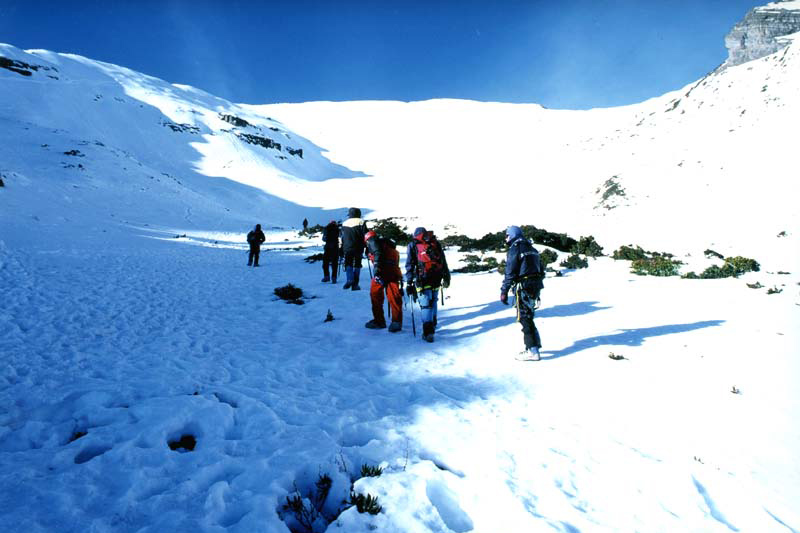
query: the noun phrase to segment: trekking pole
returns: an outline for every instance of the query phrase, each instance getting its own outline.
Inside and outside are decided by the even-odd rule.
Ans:
[[[412,321],[412,328],[413,336],[416,337],[416,333],[415,320],[413,308],[414,308],[414,299],[410,297],[408,298],[412,301],[410,302]]]

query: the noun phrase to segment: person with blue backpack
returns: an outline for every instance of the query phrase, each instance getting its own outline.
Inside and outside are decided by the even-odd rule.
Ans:
[[[506,231],[506,241],[509,247],[506,260],[505,276],[501,286],[500,302],[508,306],[508,293],[512,288],[515,295],[515,306],[517,310],[517,320],[522,326],[525,348],[516,358],[525,361],[540,361],[541,338],[534,322],[535,309],[538,309],[540,293],[543,288],[544,272],[542,268],[538,250],[534,248],[530,241],[524,237],[521,229],[517,226],[509,226]]]
[[[405,268],[407,285],[406,292],[414,301],[418,300],[422,313],[423,339],[429,342],[433,342],[437,319],[438,298],[440,287],[449,288],[451,276],[442,247],[432,232],[428,231],[423,227],[417,227],[414,232],[412,241],[408,244]]]

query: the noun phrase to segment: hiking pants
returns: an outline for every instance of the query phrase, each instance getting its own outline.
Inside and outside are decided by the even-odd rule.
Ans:
[[[422,317],[422,323],[435,323],[437,318],[438,302],[439,289],[424,289],[418,293],[418,301],[420,306]]]
[[[384,300],[384,290],[387,294],[391,313],[391,320],[402,324],[402,297],[398,282],[394,281],[390,282],[385,282],[385,287],[376,282],[373,277],[370,287],[370,294],[372,307],[373,317],[376,322],[382,324],[386,323],[383,306]]]
[[[250,249],[248,261],[248,266],[252,265],[254,266],[258,266],[260,250],[260,245],[258,246],[250,246]]]
[[[336,281],[338,272],[338,261],[339,257],[338,248],[324,248],[322,268],[323,268],[324,278],[330,278],[334,281]]]
[[[519,287],[516,293],[517,318],[521,325],[526,349],[533,347],[541,348],[541,341],[539,333],[534,323],[534,319],[536,302],[536,297]]]
[[[357,252],[355,251],[345,251],[344,263],[345,267],[362,268],[362,258],[363,250]]]

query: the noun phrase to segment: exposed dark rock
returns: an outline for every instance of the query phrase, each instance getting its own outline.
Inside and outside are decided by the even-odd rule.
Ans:
[[[795,2],[780,1],[752,9],[743,20],[736,24],[725,38],[725,44],[730,54],[724,66],[734,66],[769,55],[787,46],[788,41],[781,37],[800,31],[800,9],[780,5],[792,6]]]
[[[247,127],[252,125],[245,120],[238,117],[234,115],[220,113],[219,116],[220,119],[237,127]]]

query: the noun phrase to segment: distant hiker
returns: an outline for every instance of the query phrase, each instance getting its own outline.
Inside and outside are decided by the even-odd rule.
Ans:
[[[258,261],[259,263],[260,246],[266,240],[260,224],[256,224],[254,229],[247,234],[247,241],[250,248],[248,261],[247,265],[257,267],[259,266]]]
[[[308,222],[307,218],[304,218],[303,223],[302,221],[303,226],[303,230],[306,231],[308,227]]]
[[[450,273],[443,249],[433,233],[428,231],[423,227],[417,227],[414,232],[412,241],[408,246],[405,266],[407,287],[406,292],[414,301],[419,300],[419,304],[422,311],[423,339],[429,342],[433,342],[437,319],[438,297],[440,287],[449,287],[450,281]]]
[[[396,249],[396,245],[393,240],[377,236],[375,232],[370,230],[365,235],[364,239],[369,257],[374,262],[374,276],[371,281],[370,294],[373,315],[373,319],[366,323],[365,327],[372,329],[379,329],[386,328],[386,322],[383,311],[384,290],[388,298],[392,320],[388,330],[393,333],[402,330],[402,295],[399,284],[402,279],[402,273],[399,266],[399,254]]]
[[[341,234],[345,269],[347,280],[343,287],[345,289],[360,290],[359,282],[360,272],[362,265],[362,259],[365,244],[364,237],[367,232],[366,224],[361,217],[361,212],[359,208],[350,208],[348,211],[348,219],[343,222]]]
[[[322,238],[325,243],[323,255],[323,262],[322,266],[324,275],[322,282],[332,282],[334,285],[337,281],[339,262],[339,252],[340,248],[339,241],[340,230],[336,221],[331,220],[324,230]]]
[[[539,253],[523,235],[520,227],[510,225],[506,231],[506,241],[509,246],[506,261],[505,277],[501,287],[500,301],[504,304],[508,305],[508,292],[512,287],[516,296],[515,302],[517,311],[517,319],[521,324],[524,338],[525,350],[518,355],[517,359],[522,360],[539,361],[540,357],[541,340],[537,329],[534,323],[534,313],[538,305],[540,293],[544,286],[542,282],[544,275],[540,260]]]

